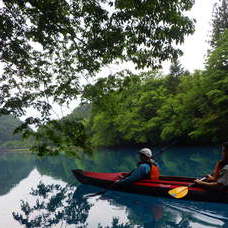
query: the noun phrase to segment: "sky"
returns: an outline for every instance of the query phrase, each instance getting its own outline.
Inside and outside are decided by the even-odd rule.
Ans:
[[[195,0],[195,4],[191,11],[187,12],[187,15],[191,17],[196,19],[195,29],[195,33],[185,38],[185,41],[181,47],[181,48],[184,53],[184,55],[179,59],[183,67],[188,71],[193,72],[198,69],[204,69],[205,60],[209,46],[208,42],[210,39],[209,35],[211,30],[211,19],[212,15],[213,5],[220,0]],[[111,64],[106,67],[102,69],[100,73],[98,73],[97,77],[101,77],[109,75],[121,70],[128,69],[134,71],[134,65],[129,63],[130,64],[115,65]],[[55,113],[53,112],[52,118],[61,118],[66,115],[70,113],[79,103],[79,101],[73,101],[69,107],[65,106],[59,107],[58,105],[54,105]],[[168,62],[164,62],[162,71],[166,75],[169,71],[170,62],[166,61]],[[84,83],[90,83],[94,81],[94,79],[90,79],[87,81],[82,82]],[[29,110],[27,115],[31,115],[33,112],[33,110]],[[0,8],[2,5],[2,0],[0,0]],[[0,75],[1,73],[1,65],[0,67]]]
[[[180,59],[181,62],[185,68],[191,72],[192,72],[197,69],[204,69],[205,58],[207,54],[207,49],[208,51],[209,47],[208,41],[210,40],[211,22],[213,7],[214,4],[218,2],[218,0],[196,0],[196,2],[194,6],[189,14],[190,16],[195,18],[197,22],[196,21],[195,30],[196,30],[194,34],[186,38],[184,43],[182,46],[182,50],[184,54]]]

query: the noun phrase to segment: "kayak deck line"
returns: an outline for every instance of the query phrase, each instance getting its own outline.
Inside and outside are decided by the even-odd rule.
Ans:
[[[142,194],[162,197],[166,197],[173,198],[168,193],[168,191],[177,187],[183,186],[184,187],[188,187],[188,194],[182,199],[191,200],[216,202],[228,203],[228,191],[218,191],[207,190],[203,188],[196,186],[189,186],[193,183],[196,178],[189,177],[167,176],[162,176],[158,179],[146,179],[122,186],[117,186],[113,187],[113,183],[120,179],[121,174],[128,174],[123,172],[113,173],[106,173],[86,171],[81,170],[77,169],[72,171],[74,175],[78,180],[80,182],[84,184],[94,185],[103,188],[132,193]]]
[[[175,177],[172,179],[179,180],[185,180],[183,181],[171,181],[171,178],[173,177],[167,176],[162,176],[158,179],[153,179],[155,180],[150,179],[146,179],[134,182],[134,185],[149,186],[154,186],[154,187],[158,186],[168,188],[174,188],[180,186],[187,186],[193,183],[193,180],[196,178],[177,177],[173,176]],[[107,184],[111,184],[118,180],[118,178],[117,178],[121,173],[100,173],[87,171],[83,171],[84,178],[91,179],[92,181],[95,177],[97,179],[95,180],[106,181],[109,183]],[[76,171],[77,174],[75,175],[80,175],[81,170],[77,170],[73,170],[73,174]],[[200,191],[205,191],[204,189],[198,188]],[[195,189],[197,187],[191,187]]]
[[[136,185],[145,185],[154,183],[155,184],[159,184],[176,186],[185,185],[187,186],[193,183],[193,180],[196,178],[177,177],[174,176],[173,179],[175,180],[179,180],[180,181],[175,181],[171,180],[172,178],[173,177],[167,176],[162,176],[158,179],[148,179],[140,180],[139,182],[135,182]],[[112,182],[116,181],[120,178],[116,178],[120,175],[123,174],[123,173],[100,173],[94,172],[84,171],[83,174],[85,176],[88,178],[95,178],[100,180],[104,180]],[[75,171],[78,172],[80,172],[80,170]],[[124,173],[125,174],[127,174],[128,173]]]

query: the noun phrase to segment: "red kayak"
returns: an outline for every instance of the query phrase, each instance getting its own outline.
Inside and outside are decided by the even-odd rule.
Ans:
[[[184,177],[170,176],[162,176],[158,179],[147,179],[141,180],[125,186],[117,186],[113,189],[112,184],[119,179],[122,174],[128,174],[123,172],[119,173],[102,173],[85,171],[77,169],[72,171],[74,175],[78,180],[80,182],[84,184],[94,185],[96,186],[114,190],[123,191],[133,193],[164,197],[172,198],[172,196],[168,194],[169,190],[182,186],[188,186],[194,183],[195,178]],[[221,191],[215,190],[208,190],[195,186],[190,187],[187,195],[182,199],[189,200],[206,201],[215,202],[219,202],[228,203],[228,190]]]

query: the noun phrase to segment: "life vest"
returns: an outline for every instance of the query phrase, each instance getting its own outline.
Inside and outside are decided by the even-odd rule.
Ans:
[[[150,172],[148,176],[149,179],[159,179],[160,175],[160,171],[158,166],[153,162],[139,162],[138,165],[142,164],[146,164],[150,165],[151,169],[150,168]]]
[[[150,179],[159,179],[160,175],[160,172],[159,167],[153,164],[154,165],[151,165],[150,175]]]
[[[150,172],[148,176],[149,179],[159,179],[160,175],[160,171],[158,165],[153,161],[149,162],[138,162],[138,165],[145,164],[151,165],[150,166]]]

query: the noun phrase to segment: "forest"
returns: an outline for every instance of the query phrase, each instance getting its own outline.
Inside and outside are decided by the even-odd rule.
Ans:
[[[160,145],[175,141],[179,144],[214,144],[228,140],[228,34],[228,0],[223,0],[214,6],[210,47],[205,63],[205,70],[198,70],[192,73],[184,69],[177,58],[182,55],[181,50],[173,43],[182,44],[185,36],[194,33],[194,20],[184,16],[184,12],[192,8],[194,1],[187,0],[177,1],[167,1],[164,5],[160,0],[155,2],[130,0],[122,1],[72,1],[49,1],[45,2],[31,1],[3,1],[6,7],[1,9],[0,44],[5,46],[0,53],[5,64],[4,73],[1,78],[1,92],[0,107],[1,114],[11,114],[18,117],[26,115],[26,108],[32,107],[42,114],[40,118],[29,117],[17,130],[25,136],[32,136],[35,141],[33,148],[41,155],[48,154],[56,154],[63,152],[76,156],[81,149],[88,152],[97,147],[104,147],[130,145]],[[104,66],[110,63],[124,64],[129,61],[133,62],[140,73],[133,73],[129,70],[123,71],[97,79],[95,83],[80,86],[80,77],[92,77]],[[78,98],[81,97],[81,104],[69,115],[59,120],[51,120],[49,114],[52,107],[50,100],[62,104]],[[169,74],[164,76],[160,70],[162,62],[168,59],[172,61]],[[41,49],[36,49],[31,45],[31,41],[40,45]],[[34,131],[28,126],[34,123],[38,130]],[[20,28],[19,23],[26,23]]]
[[[22,122],[21,120],[13,117],[14,116],[8,115],[4,115],[0,117],[0,150],[10,149],[17,148],[24,148],[28,147],[28,141],[26,142],[27,141],[23,139],[21,134],[14,134],[15,129],[20,126],[21,126]]]
[[[83,94],[83,98],[91,107],[91,112],[90,117],[86,119],[86,128],[90,134],[92,143],[101,146],[109,146],[126,144],[150,144],[176,140],[186,143],[217,143],[227,140],[228,128],[228,122],[227,118],[228,110],[228,61],[228,30],[225,30],[218,41],[213,51],[209,54],[206,65],[205,71],[197,71],[191,74],[185,71],[178,62],[174,62],[170,69],[170,74],[165,76],[155,71],[146,72],[136,75],[130,72],[121,72],[106,78],[101,78],[93,85],[86,85]]]

